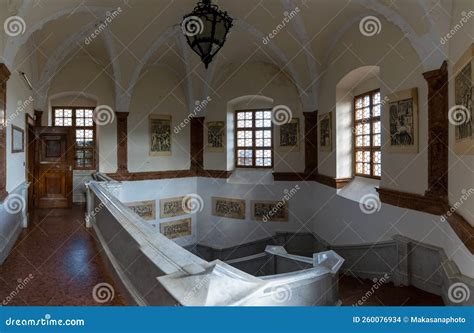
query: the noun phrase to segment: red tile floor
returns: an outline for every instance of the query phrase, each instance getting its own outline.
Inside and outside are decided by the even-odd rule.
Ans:
[[[84,207],[77,205],[71,209],[37,210],[31,215],[29,228],[23,231],[8,258],[0,267],[0,305],[125,305],[125,301],[119,293],[100,256],[101,254],[90,231],[84,227]],[[365,301],[363,305],[443,305],[441,298],[412,287],[397,287],[389,283],[383,285]],[[340,280],[340,295],[343,305],[352,305],[362,298],[373,285],[372,281],[343,276]],[[94,286],[101,283],[108,283],[114,288],[115,296],[110,302],[102,303],[96,302],[93,296]]]
[[[99,249],[95,242],[91,233],[84,227],[84,206],[76,205],[71,209],[37,210],[30,217],[30,226],[23,231],[10,254],[0,268],[0,304],[8,305],[124,305],[123,299],[117,290],[101,259]],[[114,288],[115,296],[109,303],[97,303],[93,297],[93,288],[100,283],[109,283]]]

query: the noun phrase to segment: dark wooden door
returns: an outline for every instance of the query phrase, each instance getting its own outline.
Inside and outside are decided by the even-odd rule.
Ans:
[[[37,150],[36,168],[37,177],[35,193],[35,203],[37,208],[67,208],[72,206],[72,177],[74,146],[74,139],[72,129],[61,127],[36,127],[36,139]]]
[[[26,178],[30,185],[28,188],[28,213],[32,213],[34,207],[35,171],[35,122],[33,118],[28,114],[26,116],[26,142],[27,146],[25,151],[27,155],[25,159],[26,161]]]

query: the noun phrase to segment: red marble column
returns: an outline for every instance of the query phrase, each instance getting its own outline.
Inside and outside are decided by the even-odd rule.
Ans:
[[[304,136],[305,134],[305,174],[315,176],[318,174],[318,147],[317,136],[318,114],[318,110],[313,112],[305,112],[303,113],[305,120],[304,127],[305,131]]]
[[[7,82],[10,76],[10,72],[6,66],[3,62],[0,66],[0,201],[2,201],[6,198],[8,194],[6,190],[6,131],[7,127],[6,118],[6,104]]]
[[[191,159],[191,170],[198,172],[203,170],[203,165],[204,157],[203,159],[204,145],[204,121],[205,117],[195,117],[191,119],[190,151]]]
[[[128,118],[129,112],[116,112],[117,126],[117,164],[118,168],[117,170],[117,174],[129,174],[128,167],[128,149],[127,151],[128,143]]]
[[[426,196],[440,198],[447,200],[448,190],[448,149],[449,145],[448,94],[448,78],[447,63],[445,60],[440,69],[427,72],[423,74],[428,84],[428,189],[425,194]]]
[[[43,111],[39,110],[34,110],[35,120],[35,126],[40,127],[42,126],[42,119]]]

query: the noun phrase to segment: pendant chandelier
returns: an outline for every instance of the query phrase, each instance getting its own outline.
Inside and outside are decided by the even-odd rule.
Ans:
[[[211,4],[211,0],[203,0],[197,4],[192,12],[184,17],[181,26],[183,32],[189,45],[200,57],[207,69],[214,57],[223,46],[226,40],[226,37],[232,25],[233,19],[225,12],[220,10],[218,6]]]

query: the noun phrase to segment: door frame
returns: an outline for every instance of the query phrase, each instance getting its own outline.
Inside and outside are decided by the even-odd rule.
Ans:
[[[35,123],[35,120],[28,112],[25,116],[25,141],[26,145],[25,154],[25,178],[29,185],[27,192],[28,195],[27,200],[28,204],[27,211],[28,216],[31,213],[35,206],[35,177],[36,149]]]
[[[38,186],[40,186],[40,173],[41,168],[39,164],[41,159],[41,141],[39,138],[38,132],[47,131],[52,134],[57,131],[58,133],[62,133],[67,132],[68,139],[67,139],[70,144],[67,148],[66,152],[68,160],[70,176],[68,180],[70,191],[67,195],[67,208],[71,208],[73,203],[73,182],[74,160],[74,151],[75,144],[74,135],[74,131],[72,127],[56,126],[43,126],[35,128],[35,132],[36,136],[35,141],[35,180],[36,178],[35,187],[35,208],[45,208],[40,206],[40,200],[38,197],[40,192]],[[51,163],[51,166],[56,164]],[[52,207],[55,208],[60,208],[58,207]]]

